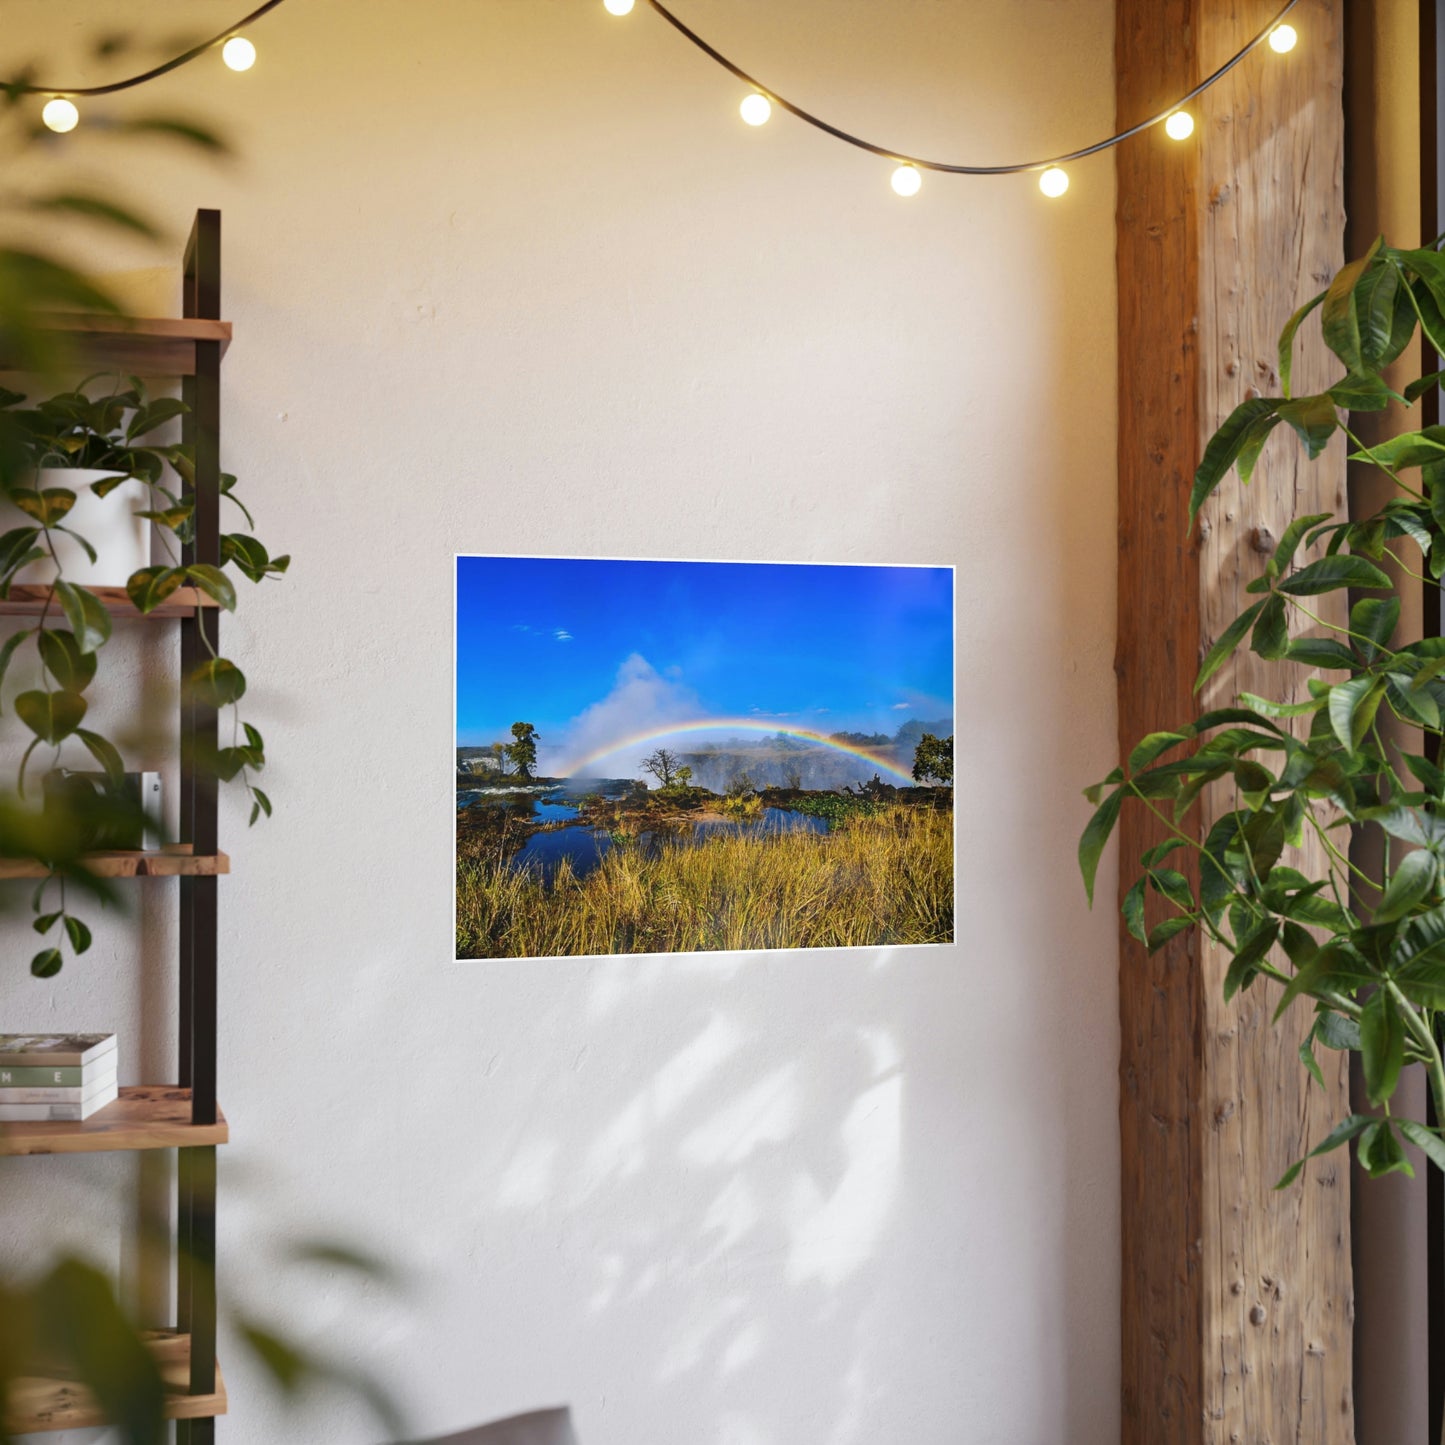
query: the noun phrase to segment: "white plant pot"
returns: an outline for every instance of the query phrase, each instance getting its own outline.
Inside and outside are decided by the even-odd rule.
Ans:
[[[59,487],[74,491],[77,500],[63,522],[90,542],[98,557],[94,563],[75,539],[58,531],[51,535],[66,581],[82,585],[124,587],[131,575],[151,564],[151,521],[135,514],[150,508],[149,488],[137,479],[126,480],[102,498],[91,490],[92,483],[122,474],[112,471],[77,468],[42,468],[36,475],[35,486],[37,490]],[[58,575],[55,562],[48,556],[25,565],[14,578],[23,584],[48,585]],[[0,531],[7,531],[34,521],[8,501],[0,500]]]

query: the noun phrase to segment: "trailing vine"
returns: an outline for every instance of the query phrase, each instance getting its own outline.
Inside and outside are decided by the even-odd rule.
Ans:
[[[199,590],[225,611],[236,611],[237,595],[229,567],[255,584],[284,575],[290,557],[272,555],[253,533],[253,517],[235,494],[236,477],[221,476],[220,495],[239,512],[248,528],[221,534],[219,565],[183,561],[182,549],[195,539],[195,456],[191,446],[151,441],[153,434],[189,410],[179,399],[149,397],[139,379],[114,378],[108,393],[91,397],[97,377],[26,409],[24,394],[0,388],[0,407],[11,435],[21,438],[25,465],[7,470],[3,493],[28,520],[0,535],[0,598],[8,598],[20,570],[48,558],[55,569],[35,624],[21,627],[0,645],[0,683],[23,648],[33,645],[38,685],[18,693],[13,711],[32,736],[17,766],[16,793],[24,800],[36,750],[46,747],[52,777],[72,741],[84,747],[101,771],[102,785],[47,790],[43,821],[28,828],[36,856],[51,870],[33,894],[34,929],[44,937],[59,924],[58,941],[34,955],[31,972],[49,978],[62,968],[65,945],[78,956],[91,946],[91,929],[71,910],[66,880],[81,880],[92,893],[105,893],[85,867],[84,853],[119,828],[143,822],[138,804],[123,793],[125,765],[119,750],[106,735],[83,725],[90,707],[86,696],[112,632],[112,615],[93,591],[66,579],[55,536],[68,536],[95,562],[92,543],[67,523],[78,498],[72,487],[39,485],[42,468],[97,469],[115,474],[90,486],[103,499],[132,477],[148,488],[150,505],[136,514],[151,522],[167,560],[136,570],[125,585],[136,610],[148,615],[185,585]],[[208,657],[182,680],[183,697],[231,713],[230,744],[189,760],[192,766],[243,785],[251,801],[250,824],[273,811],[271,801],[253,779],[265,766],[264,738],[239,712],[247,680],[233,661],[219,654],[202,626]],[[59,908],[45,907],[54,884]]]
[[[1183,931],[1197,928],[1227,953],[1226,1000],[1266,979],[1279,986],[1275,1020],[1299,1001],[1312,1001],[1315,1016],[1299,1050],[1302,1064],[1323,1088],[1317,1048],[1359,1052],[1371,1112],[1349,1115],[1309,1152],[1309,1159],[1351,1143],[1369,1175],[1413,1172],[1404,1143],[1445,1169],[1445,1134],[1421,1121],[1397,1116],[1392,1107],[1403,1066],[1418,1062],[1427,1072],[1436,1120],[1445,1120],[1445,1066],[1438,1027],[1445,1008],[1445,771],[1438,759],[1445,715],[1445,637],[1397,640],[1402,598],[1385,562],[1412,585],[1437,584],[1445,570],[1445,426],[1427,426],[1368,447],[1350,430],[1350,414],[1411,405],[1445,382],[1445,371],[1424,375],[1397,394],[1382,375],[1420,331],[1437,356],[1445,356],[1445,259],[1437,245],[1402,251],[1379,241],[1290,318],[1279,340],[1282,396],[1249,398],[1234,410],[1209,442],[1192,484],[1190,523],[1233,467],[1246,485],[1269,435],[1283,423],[1315,460],[1338,431],[1346,435],[1352,460],[1379,468],[1397,491],[1373,516],[1353,522],[1318,513],[1293,519],[1248,592],[1256,599],[1232,621],[1201,661],[1196,692],[1246,643],[1260,658],[1312,668],[1306,701],[1245,694],[1178,727],[1141,738],[1124,764],[1085,792],[1096,808],[1080,840],[1079,859],[1091,903],[1099,859],[1125,804],[1146,809],[1168,830],[1168,840],[1146,850],[1121,904],[1126,928],[1152,952]],[[1324,392],[1298,397],[1290,393],[1296,333],[1317,309],[1322,339],[1346,374]],[[1377,835],[1384,851],[1381,877],[1368,877],[1349,859],[1349,830]],[[1216,786],[1233,789],[1233,803],[1206,831],[1198,820],[1202,796]],[[1356,596],[1344,625],[1318,615],[1312,599],[1347,589]],[[1287,861],[1308,835],[1320,840],[1325,864],[1307,873]],[[1400,747],[1379,724],[1389,715],[1427,739],[1417,752]],[[1418,547],[1428,579],[1401,547],[1406,541]],[[1278,1183],[1283,1189],[1306,1167],[1302,1159]],[[1196,859],[1188,877],[1174,854]]]

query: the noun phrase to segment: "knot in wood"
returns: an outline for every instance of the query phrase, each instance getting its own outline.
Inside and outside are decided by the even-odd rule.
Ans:
[[[1250,538],[1253,549],[1257,552],[1264,555],[1270,555],[1277,549],[1278,543],[1277,539],[1268,527],[1261,525],[1252,529]]]
[[[1263,1305],[1258,1303],[1251,1308],[1249,1315],[1249,1319],[1252,1324],[1256,1326],[1262,1326],[1265,1322],[1267,1318],[1267,1312]]]

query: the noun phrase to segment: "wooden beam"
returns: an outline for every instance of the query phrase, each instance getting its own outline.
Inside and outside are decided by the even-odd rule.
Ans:
[[[1345,512],[1343,452],[1309,465],[1282,436],[1270,443],[1248,491],[1232,475],[1191,532],[1186,515],[1189,484],[1206,439],[1232,408],[1250,394],[1278,394],[1275,337],[1287,318],[1343,261],[1342,0],[1303,0],[1290,17],[1302,39],[1289,57],[1261,49],[1196,103],[1196,137],[1180,146],[1154,131],[1118,151],[1120,421],[1118,682],[1122,747],[1246,690],[1279,691],[1282,669],[1245,653],[1197,699],[1191,691],[1200,656],[1248,600],[1243,594],[1289,519],[1305,512]],[[1126,1445],[1229,1445],[1267,1441],[1352,1442],[1348,1170],[1339,1155],[1312,1165],[1302,1185],[1277,1195],[1270,1186],[1349,1107],[1342,1055],[1326,1057],[1328,1089],[1309,1088],[1297,1056],[1301,1019],[1271,1026],[1272,995],[1258,986],[1231,1006],[1221,1000],[1225,957],[1193,932],[1175,939],[1151,959],[1121,930],[1121,1124],[1123,1191],[1123,1440]],[[1130,125],[1186,91],[1253,36],[1279,8],[1274,0],[1118,0],[1115,25],[1118,122]],[[1141,810],[1126,810],[1121,835],[1122,887],[1139,852],[1164,835]],[[1323,355],[1307,343],[1295,371],[1301,391],[1330,374]],[[1208,798],[1199,833],[1236,801],[1222,788]],[[1303,673],[1287,681],[1303,695]]]

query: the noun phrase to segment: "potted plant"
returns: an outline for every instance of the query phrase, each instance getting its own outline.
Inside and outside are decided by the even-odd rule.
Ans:
[[[57,940],[36,954],[30,968],[40,977],[60,970],[66,948],[82,954],[92,941],[89,929],[73,910],[64,885],[69,877],[98,892],[82,856],[95,837],[124,823],[138,805],[123,794],[124,763],[117,748],[105,735],[85,727],[87,696],[112,631],[112,616],[92,586],[121,585],[139,612],[150,612],[185,586],[193,587],[229,611],[238,605],[231,569],[255,583],[284,575],[290,557],[273,557],[249,529],[253,519],[235,495],[235,476],[223,475],[220,489],[248,527],[221,535],[221,566],[185,562],[182,549],[192,537],[194,502],[180,483],[194,480],[194,454],[186,445],[160,445],[147,440],[161,425],[187,412],[184,402],[170,398],[149,399],[140,381],[111,378],[92,395],[95,379],[27,408],[22,393],[0,389],[0,414],[18,445],[0,490],[17,523],[0,535],[0,598],[31,578],[46,588],[44,609],[35,625],[21,627],[0,644],[0,679],[27,657],[34,684],[14,697],[14,712],[32,736],[16,768],[16,795],[23,801],[37,750],[46,747],[52,772],[82,747],[103,775],[101,788],[64,789],[62,806],[28,818],[23,808],[11,809],[9,851],[18,845],[51,866],[53,876],[34,893],[35,928]],[[237,712],[247,681],[233,661],[213,653],[182,684],[205,703],[234,711],[233,742],[192,763],[245,786],[252,800],[251,822],[272,811],[269,798],[252,780],[265,764],[263,736]],[[96,544],[96,532],[117,544],[103,557]],[[152,528],[159,561],[152,561]],[[48,881],[59,884],[53,899]]]
[[[1292,1007],[1312,1007],[1314,1017],[1300,1052],[1303,1066],[1323,1085],[1316,1049],[1357,1051],[1372,1111],[1341,1118],[1308,1158],[1352,1143],[1367,1174],[1412,1173],[1405,1142],[1445,1169],[1445,1136],[1424,1121],[1402,1118],[1390,1108],[1404,1064],[1420,1063],[1427,1072],[1436,1119],[1445,1120],[1445,1076],[1436,1017],[1445,1009],[1445,773],[1437,743],[1445,733],[1445,637],[1397,641],[1401,599],[1385,562],[1417,586],[1427,581],[1400,553],[1401,541],[1415,542],[1434,583],[1445,573],[1445,427],[1425,426],[1369,448],[1350,432],[1349,413],[1412,404],[1445,379],[1445,372],[1422,376],[1398,396],[1383,377],[1419,328],[1437,355],[1445,355],[1445,258],[1434,246],[1402,251],[1379,241],[1290,319],[1279,340],[1283,397],[1246,399],[1210,440],[1193,482],[1191,520],[1233,467],[1246,484],[1267,437],[1283,423],[1316,459],[1337,430],[1347,435],[1352,459],[1384,470],[1398,492],[1373,516],[1354,522],[1325,514],[1295,517],[1247,591],[1254,597],[1203,658],[1196,689],[1245,643],[1262,658],[1314,667],[1306,701],[1251,695],[1138,741],[1124,764],[1085,792],[1096,808],[1080,840],[1079,859],[1091,902],[1098,860],[1124,805],[1149,809],[1168,831],[1168,840],[1144,852],[1122,906],[1127,929],[1152,951],[1184,929],[1202,928],[1227,954],[1226,999],[1267,979],[1280,987],[1275,1019]],[[1315,396],[1291,396],[1291,360],[1297,331],[1317,308],[1325,344],[1345,371],[1339,382]],[[1381,877],[1367,877],[1348,859],[1345,827],[1379,835],[1384,861]],[[1197,822],[1202,793],[1215,787],[1233,789],[1233,804],[1206,832]],[[1323,841],[1327,866],[1304,873],[1289,850],[1309,831]],[[1347,589],[1356,596],[1345,625],[1320,617],[1315,599]],[[1427,738],[1417,752],[1398,746],[1379,724],[1389,714]],[[1171,864],[1186,851],[1196,855],[1195,882]],[[1296,1162],[1275,1187],[1288,1187],[1308,1160]]]

